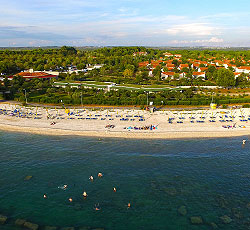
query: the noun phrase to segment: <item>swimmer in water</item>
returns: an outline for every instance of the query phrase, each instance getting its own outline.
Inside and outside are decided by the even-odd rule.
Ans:
[[[68,186],[69,185],[63,185],[63,189],[66,190]]]
[[[94,207],[95,211],[97,211],[101,210],[99,203],[97,205],[96,203]]]
[[[113,190],[115,193],[117,191],[115,187],[114,186]]]
[[[92,181],[94,180],[92,179],[94,179],[92,175],[88,178]]]
[[[98,175],[99,178],[103,177],[103,174],[99,172]]]
[[[246,142],[246,140],[243,140],[242,143],[244,146]]]
[[[130,208],[131,206],[130,202],[129,204],[128,202],[127,208]]]
[[[71,198],[68,199],[70,203],[71,202],[74,200]]]
[[[46,199],[47,197],[46,193],[45,195],[44,193],[43,198]]]
[[[83,195],[84,196],[82,197],[87,198],[87,196],[88,196],[86,192],[84,190]]]

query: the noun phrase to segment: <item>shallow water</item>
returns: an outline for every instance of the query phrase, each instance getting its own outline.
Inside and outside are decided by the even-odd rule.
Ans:
[[[243,138],[179,140],[144,140],[106,139],[75,137],[55,137],[16,133],[0,132],[0,213],[9,216],[8,224],[1,226],[1,229],[15,229],[12,224],[16,218],[23,218],[40,226],[50,225],[62,227],[66,226],[100,228],[115,230],[129,229],[134,230],[152,230],[213,229],[210,223],[215,222],[220,229],[250,229],[250,217],[247,205],[250,201],[250,142],[243,148],[241,144]],[[190,216],[201,216],[204,224],[198,225],[191,225]],[[218,218],[224,215],[229,216],[233,221],[226,225]],[[187,212],[185,216],[180,215],[177,210],[182,205],[186,206]],[[102,210],[96,212],[93,207],[98,202]],[[69,185],[66,191],[57,187],[65,184]],[[25,182],[24,178],[28,175],[33,175],[32,179]],[[83,199],[82,194],[85,190],[88,194],[88,199]],[[97,172],[103,172],[103,178],[97,178]],[[93,183],[88,179],[91,174],[95,177]],[[118,188],[116,193],[112,192],[113,187]],[[69,196],[74,200],[71,204],[68,200]],[[126,208],[129,201],[132,208]],[[42,197],[46,192],[48,199]]]

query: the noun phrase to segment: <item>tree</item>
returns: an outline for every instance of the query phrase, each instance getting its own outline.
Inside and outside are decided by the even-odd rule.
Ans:
[[[218,70],[216,76],[217,74],[216,81],[217,85],[224,87],[234,87],[236,83],[235,77],[233,72],[227,69],[226,69],[223,68]]]
[[[180,74],[176,73],[175,73],[173,77],[175,81],[176,80],[179,80],[180,76]]]
[[[183,68],[182,68],[181,72],[189,73],[187,72],[189,72],[189,68],[185,67]]]
[[[152,72],[155,77],[156,77],[156,76],[161,74],[161,67],[159,65],[157,66],[156,67],[153,71],[154,72]]]
[[[177,61],[176,59],[172,61],[172,65],[173,63],[176,67],[180,65],[179,64],[178,59]]]
[[[77,50],[73,47],[62,46],[60,49],[60,53],[64,55],[64,56],[69,55],[77,54]]]
[[[125,69],[123,73],[123,76],[126,77],[132,77],[133,75],[133,71],[130,69]]]
[[[211,80],[215,80],[216,76],[216,74],[217,70],[215,66],[210,65],[209,67],[208,65],[208,68],[206,72],[206,78],[211,81]]]
[[[140,73],[136,75],[136,83],[139,84],[143,81],[143,78],[141,73]]]
[[[248,75],[244,73],[240,73],[242,74],[238,77],[237,76],[236,82],[236,86],[239,87],[246,87],[247,83],[248,83],[247,80]]]

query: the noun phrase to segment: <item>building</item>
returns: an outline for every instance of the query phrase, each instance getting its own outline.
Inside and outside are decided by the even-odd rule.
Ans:
[[[193,77],[196,78],[201,78],[205,79],[206,75],[205,77],[205,72],[193,72]]]
[[[184,68],[189,68],[189,65],[187,64],[180,64],[179,68],[177,69],[182,70]]]
[[[162,72],[161,74],[161,78],[162,80],[170,78],[172,80],[178,80],[181,78],[183,78],[185,75],[185,73],[177,73],[177,74],[174,72]],[[175,79],[175,75],[174,77],[175,74],[179,76],[177,79]]]
[[[236,67],[236,72],[249,74],[250,72],[250,66],[243,66],[239,67]]]
[[[9,76],[8,79],[10,80],[14,79],[12,78],[15,76],[20,76],[26,79],[51,79],[51,78],[55,79],[59,76],[57,75],[51,74],[47,72],[33,71],[33,69],[30,69],[30,70],[22,72],[19,73],[14,75],[14,76]]]
[[[163,54],[165,57],[171,57],[175,55],[172,54],[167,52]]]
[[[147,52],[137,52],[133,53],[133,56],[146,56],[147,54]]]

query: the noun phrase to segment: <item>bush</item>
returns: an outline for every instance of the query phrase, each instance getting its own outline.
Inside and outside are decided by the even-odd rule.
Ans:
[[[167,101],[167,105],[178,105],[178,101]]]
[[[222,109],[227,109],[228,107],[228,105],[224,104],[222,105]]]
[[[229,104],[231,102],[228,100],[219,100],[219,104]]]
[[[191,105],[199,105],[199,101],[191,101]]]
[[[179,101],[179,105],[190,105],[191,103],[191,101]]]
[[[241,107],[244,108],[250,108],[250,104],[245,104]]]

